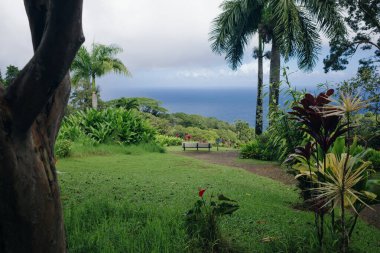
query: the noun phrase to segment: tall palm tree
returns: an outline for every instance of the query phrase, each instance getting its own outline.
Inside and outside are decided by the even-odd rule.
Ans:
[[[107,45],[97,44],[93,43],[90,53],[84,45],[79,50],[71,66],[72,77],[72,81],[75,86],[81,83],[91,83],[92,103],[92,107],[97,110],[98,102],[96,82],[96,78],[104,75],[108,73],[112,72],[129,76],[130,72],[120,59],[116,58],[115,59],[116,55],[122,52],[121,48],[114,45],[105,46]]]
[[[263,9],[263,5],[261,2],[251,1],[226,1],[221,4],[222,12],[219,16],[214,19],[212,28],[210,35],[211,46],[213,51],[220,54],[226,53],[225,57],[231,68],[235,71],[240,64],[244,53],[244,48],[253,34],[258,33]],[[263,126],[263,91],[263,69],[262,65],[263,53],[263,34],[260,32],[259,39],[259,47],[254,54],[258,60],[259,65],[258,78],[258,87],[256,107],[256,113],[255,134],[261,134]]]
[[[245,48],[254,34],[258,33],[259,26],[265,24],[266,28],[266,36],[271,40],[270,85],[269,104],[272,111],[278,106],[279,100],[280,69],[281,65],[281,55],[287,60],[292,57],[296,57],[298,61],[298,65],[300,69],[311,70],[315,65],[321,42],[319,31],[323,32],[330,38],[345,33],[345,29],[343,21],[336,5],[335,1],[313,0],[228,0],[223,2],[221,6],[222,12],[213,22],[213,26],[210,35],[211,46],[214,52],[221,54],[225,53],[225,58],[234,70],[241,64]],[[258,85],[258,90],[263,88]]]

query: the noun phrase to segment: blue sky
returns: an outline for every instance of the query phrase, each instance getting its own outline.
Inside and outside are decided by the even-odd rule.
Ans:
[[[211,20],[216,17],[220,11],[221,0],[162,0],[158,1],[154,0],[86,0],[84,7],[84,30],[86,38],[86,46],[90,46],[93,41],[105,44],[115,43],[125,49],[120,57],[134,75],[130,78],[111,74],[98,80],[103,98],[108,99],[128,95],[128,89],[165,89],[169,88],[204,89],[230,89],[252,87],[256,87],[257,73],[257,62],[250,57],[254,43],[249,46],[242,65],[236,72],[229,69],[223,57],[212,53],[208,40]],[[0,1],[0,15],[2,19],[0,26],[0,60],[0,68],[4,75],[5,67],[10,64],[20,67],[24,66],[32,55],[31,40],[26,16],[23,6],[23,1],[4,0]],[[360,57],[359,53],[352,60],[348,70],[324,74],[321,60],[312,72],[306,73],[297,70],[296,62],[292,61],[284,64],[290,67],[290,79],[293,84],[299,86],[310,86],[327,81],[334,83],[347,79],[355,75],[358,66],[357,61]],[[324,38],[320,59],[322,60],[328,52],[327,42]],[[265,82],[268,81],[269,62],[265,62]]]

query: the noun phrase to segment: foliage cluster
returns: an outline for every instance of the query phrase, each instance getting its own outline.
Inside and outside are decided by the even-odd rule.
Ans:
[[[205,141],[215,143],[217,139],[221,139],[221,145],[230,146],[235,146],[241,143],[245,143],[253,139],[254,133],[253,129],[249,127],[248,123],[240,120],[235,122],[235,124],[230,124],[227,122],[219,120],[213,117],[206,117],[199,115],[180,113],[175,113],[169,114],[166,109],[161,106],[161,102],[150,98],[120,98],[122,99],[112,100],[105,103],[105,106],[118,107],[122,107],[128,109],[137,109],[141,114],[159,134],[184,139],[185,135],[191,135],[191,140],[196,141]]]
[[[3,78],[0,70],[0,83],[1,83],[5,86],[3,87],[8,87],[10,85],[20,72],[20,71],[17,66],[12,65],[10,65],[6,67],[5,77]]]
[[[127,98],[123,97],[123,98],[116,99],[105,102],[104,106],[107,107],[123,108],[127,110],[133,109],[137,109],[142,112],[151,114],[155,116],[158,116],[167,112],[166,108],[162,107],[162,102],[154,99],[143,97],[139,97]]]
[[[273,153],[269,148],[267,144],[267,139],[268,141],[267,135],[262,135],[257,137],[253,140],[242,146],[240,152],[240,157],[244,159],[254,159],[268,161],[276,160],[274,156],[273,157]]]
[[[155,137],[155,141],[162,146],[166,147],[167,146],[178,146],[182,144],[183,140],[182,138],[169,136],[165,135],[156,135]]]
[[[55,154],[57,158],[62,158],[69,157],[71,153],[72,146],[72,142],[69,140],[62,139],[58,139],[55,144]]]
[[[154,141],[155,131],[136,111],[131,110],[127,110],[120,108],[115,109],[98,110],[89,109],[84,111],[78,111],[70,115],[66,116],[61,127],[58,139],[62,139],[74,141],[83,138],[87,138],[95,144],[107,143],[132,144],[146,143]]]
[[[380,17],[380,0],[339,0],[337,2],[342,10],[347,13],[344,17],[345,24],[350,32],[341,34],[332,38],[330,41],[330,55],[324,59],[324,65],[325,72],[332,70],[344,70],[350,62],[353,55],[359,50],[366,50],[371,52],[370,54],[366,53],[367,57],[360,58],[359,63],[364,67],[373,66],[379,63],[380,57],[380,40],[379,36],[380,32],[380,25],[379,21]]]
[[[330,89],[315,96],[307,93],[299,103],[292,107],[292,112],[290,112],[301,125],[300,129],[308,136],[308,142],[304,145],[297,147],[294,154],[290,155],[287,161],[295,172],[299,180],[303,195],[311,209],[315,212],[315,221],[319,243],[323,246],[325,225],[324,218],[325,214],[331,214],[331,229],[340,234],[339,242],[342,252],[347,252],[349,240],[355,227],[359,212],[365,207],[378,202],[380,195],[367,185],[372,172],[370,162],[363,160],[366,152],[354,148],[355,144],[352,139],[351,133],[353,126],[351,117],[353,113],[365,107],[366,103],[361,101],[359,97],[347,94],[342,94],[338,102],[331,104],[334,90]],[[338,219],[335,214],[337,208],[341,212]],[[345,209],[352,209],[351,214]]]

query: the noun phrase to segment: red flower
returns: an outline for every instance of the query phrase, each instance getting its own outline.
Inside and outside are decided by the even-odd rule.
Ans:
[[[206,189],[201,189],[200,187],[199,192],[198,194],[200,195],[198,196],[202,198],[204,194],[204,191],[205,193]]]

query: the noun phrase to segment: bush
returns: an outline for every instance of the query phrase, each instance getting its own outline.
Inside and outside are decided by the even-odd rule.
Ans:
[[[354,155],[356,155],[365,152],[364,159],[365,161],[369,161],[372,163],[373,169],[377,170],[375,171],[380,171],[380,151],[377,151],[371,148],[367,149],[360,145],[357,145],[357,140],[355,137],[354,142],[351,147],[351,154]],[[343,145],[343,149],[345,147],[344,138],[342,142],[340,145]],[[340,151],[343,152],[343,151],[344,150]]]
[[[178,137],[174,137],[163,135],[156,135],[155,138],[156,142],[161,145],[164,146],[177,146],[181,145],[183,141],[182,139]]]
[[[272,154],[269,150],[266,143],[267,143],[267,137],[266,135],[262,135],[242,146],[241,150],[240,151],[240,157],[244,159],[248,159],[267,160],[265,161],[273,160],[274,158]]]
[[[372,163],[373,168],[377,171],[380,171],[380,151],[377,151],[373,149],[369,149],[367,154],[365,158]]]
[[[255,140],[251,141],[246,144],[242,146],[240,153],[240,157],[246,159],[261,159],[261,151],[257,139],[253,139]]]
[[[84,111],[79,111],[65,118],[59,136],[60,139],[76,140],[84,135],[85,136],[92,139],[96,144],[109,143],[134,144],[145,143],[153,141],[156,133],[154,129],[141,117],[139,113],[133,110],[128,110],[121,108],[111,108],[99,111],[91,109]]]
[[[58,139],[55,145],[55,156],[59,158],[62,158],[69,157],[71,153],[72,144],[71,141],[68,140]]]

